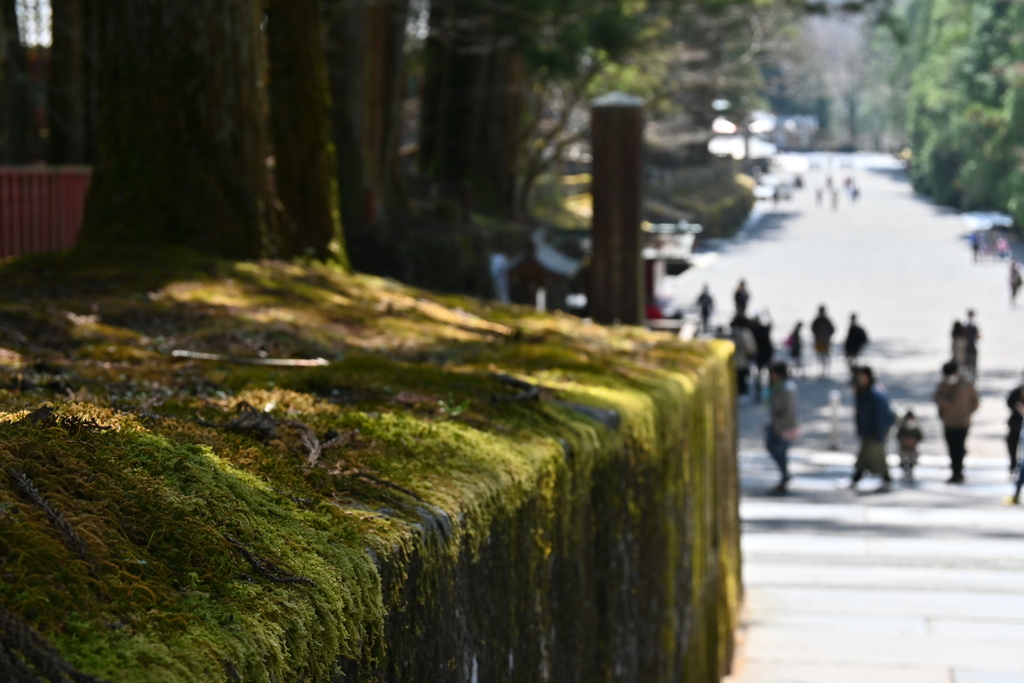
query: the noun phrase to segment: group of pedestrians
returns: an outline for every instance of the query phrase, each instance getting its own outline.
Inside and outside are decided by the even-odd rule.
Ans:
[[[890,491],[892,482],[886,448],[888,437],[897,421],[896,437],[899,445],[900,466],[906,479],[913,479],[913,469],[918,459],[918,444],[925,438],[914,411],[908,411],[898,420],[888,397],[869,366],[859,365],[853,368],[852,386],[855,402],[855,429],[860,442],[849,486],[855,489],[866,474],[877,475],[882,481],[879,491]],[[942,423],[951,465],[951,475],[947,483],[960,484],[964,483],[963,468],[971,417],[979,408],[979,397],[972,381],[963,376],[954,361],[948,361],[942,368],[943,378],[936,387],[933,397]],[[772,365],[772,382],[769,392],[769,417],[766,429],[766,449],[779,467],[781,478],[773,493],[782,494],[786,492],[790,476],[788,465],[788,451],[798,434],[797,386],[788,376],[786,363],[780,361]],[[1021,424],[1024,419],[1024,386],[1017,388],[1008,400],[1012,411],[1010,436],[1011,469],[1017,465]],[[1024,468],[1020,468],[1012,502],[1017,503],[1024,480]]]
[[[828,315],[825,306],[821,305],[810,327],[815,353],[818,360],[821,378],[828,376],[831,371],[831,360],[834,336],[837,331],[836,327]],[[860,356],[869,341],[866,330],[859,324],[856,313],[851,313],[847,333],[843,343],[843,349],[847,364],[851,371],[857,364]],[[803,323],[798,321],[785,342],[794,370],[803,370]]]
[[[797,322],[786,341],[788,361],[777,358],[771,339],[771,320],[766,310],[749,316],[751,293],[745,281],[740,281],[733,295],[735,310],[728,336],[720,327],[718,333],[734,340],[737,389],[741,401],[753,390],[754,399],[767,402],[766,449],[779,468],[780,480],[773,493],[785,494],[790,478],[787,453],[799,434],[798,398],[794,372],[802,372],[803,322]],[[853,313],[842,345],[850,372],[855,408],[855,428],[860,443],[849,486],[854,489],[867,474],[881,477],[881,491],[891,490],[892,481],[885,448],[889,435],[895,432],[903,478],[912,479],[924,434],[919,419],[911,409],[898,417],[872,368],[861,364],[859,359],[870,339]],[[968,311],[965,320],[955,321],[951,336],[951,358],[941,369],[942,377],[931,396],[936,406],[950,460],[949,484],[963,484],[967,439],[973,415],[981,404],[975,385],[981,336],[973,309]],[[1024,383],[1009,395],[1006,402],[1011,411],[1007,439],[1011,472],[1017,472],[1015,493],[1007,502],[1019,503],[1024,480],[1021,434],[1024,423]],[[823,304],[809,326],[822,377],[829,375],[836,327]],[[709,333],[714,301],[706,285],[698,300],[703,330]],[[768,384],[763,392],[762,377],[767,370]]]
[[[826,179],[825,187],[818,187],[815,191],[815,199],[816,205],[821,206],[824,202],[825,193],[829,194],[831,207],[834,211],[839,208],[839,198],[841,192],[845,192],[852,202],[856,203],[860,197],[861,191],[852,176],[848,175],[843,178],[841,191],[830,174]]]
[[[969,237],[973,260],[976,262],[986,260],[1008,261],[1009,266],[1008,275],[1008,281],[1010,293],[1010,306],[1015,308],[1018,295],[1024,284],[1024,272],[1021,264],[1014,259],[1013,252],[1009,240],[1001,234],[992,230],[973,231]]]
[[[969,239],[974,261],[987,260],[1003,260],[1012,258],[1012,252],[1009,241],[1001,234],[994,230],[976,230],[971,232]]]
[[[730,331],[720,328],[714,331],[715,336],[731,339],[736,345],[735,359],[737,392],[742,401],[748,399],[752,391],[755,402],[763,399],[764,379],[777,352],[772,341],[772,319],[766,308],[754,314],[749,313],[751,294],[745,280],[741,280],[733,294],[735,313],[730,324]],[[833,340],[837,330],[822,304],[811,324],[811,335],[822,378],[830,374]],[[852,370],[869,341],[867,333],[852,313],[843,346],[848,367]],[[783,343],[788,356],[787,374],[803,374],[803,322],[798,321]],[[706,284],[696,302],[701,321],[700,329],[703,334],[712,334],[711,317],[715,310],[715,302]]]

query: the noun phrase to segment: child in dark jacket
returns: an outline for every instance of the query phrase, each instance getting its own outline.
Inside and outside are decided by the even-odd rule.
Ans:
[[[897,433],[897,440],[899,444],[899,451],[900,463],[905,479],[913,479],[913,469],[917,462],[919,455],[917,448],[918,444],[923,440],[923,433],[912,410],[908,410],[899,423]]]

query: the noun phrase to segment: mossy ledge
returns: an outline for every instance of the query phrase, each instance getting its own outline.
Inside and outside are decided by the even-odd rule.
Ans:
[[[728,667],[740,590],[735,433],[728,343],[682,343],[631,328],[604,328],[569,318],[423,292],[320,265],[218,262],[171,252],[145,268],[121,266],[128,261],[62,254],[0,265],[0,504],[0,665],[7,681],[49,681],[73,671],[107,681],[557,681],[717,681]],[[324,357],[325,367],[277,368],[171,358],[173,348],[249,357]],[[508,385],[507,376],[538,387],[539,392]],[[313,457],[311,441],[329,445]]]

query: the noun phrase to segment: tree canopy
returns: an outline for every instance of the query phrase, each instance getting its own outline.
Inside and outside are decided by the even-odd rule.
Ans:
[[[481,214],[500,220],[530,218],[537,179],[560,161],[566,148],[586,135],[588,100],[604,91],[622,88],[647,98],[654,117],[679,117],[695,131],[710,128],[714,99],[729,99],[735,118],[763,103],[764,55],[781,51],[802,15],[888,9],[888,0],[829,2],[814,0],[387,0],[366,4],[329,0],[200,0],[182,5],[165,0],[32,0],[32,35],[39,35],[43,6],[52,7],[52,46],[28,46],[38,63],[48,49],[53,69],[27,73],[25,40],[18,41],[18,23],[26,21],[26,0],[3,0],[0,21],[0,82],[5,115],[0,120],[0,162],[91,163],[96,168],[83,242],[91,245],[176,243],[227,256],[309,256],[347,261],[343,233],[359,243],[357,267],[366,263],[365,252],[381,247],[394,223],[442,214],[433,198],[460,204],[462,219]],[[49,130],[34,130],[30,108],[44,106]]]
[[[1007,0],[913,0],[906,15],[909,40],[905,48],[906,67],[911,85],[907,113],[908,134],[913,155],[910,171],[915,185],[941,202],[967,209],[1004,209],[1024,219],[1024,205],[1019,198],[1024,190],[1024,167],[1020,153],[1024,150],[1024,5]]]

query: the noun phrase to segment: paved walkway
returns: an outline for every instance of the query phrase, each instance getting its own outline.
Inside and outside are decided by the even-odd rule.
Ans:
[[[892,493],[872,493],[878,481],[865,480],[857,492],[846,490],[855,444],[846,372],[839,362],[830,378],[819,378],[815,366],[799,382],[804,435],[794,452],[792,494],[781,499],[766,494],[778,477],[761,444],[762,407],[747,405],[740,408],[746,602],[741,651],[733,680],[737,683],[1024,683],[1024,509],[1003,507],[1000,502],[1010,489],[1004,443],[1006,409],[1002,399],[1024,370],[1024,308],[1010,310],[1005,264],[971,264],[960,218],[913,195],[900,172],[882,157],[835,157],[833,175],[854,174],[864,193],[858,205],[844,200],[839,211],[814,205],[814,188],[823,183],[824,171],[809,171],[807,186],[793,201],[767,208],[764,217],[735,240],[710,246],[701,266],[673,282],[673,295],[690,304],[706,282],[721,305],[723,325],[732,314],[731,293],[740,277],[748,279],[754,311],[768,306],[775,321],[774,337],[778,345],[798,318],[809,324],[819,304],[826,303],[843,337],[849,312],[856,310],[873,341],[865,361],[873,365],[899,409],[913,407],[925,424],[924,455],[914,483],[898,482]],[[948,461],[931,397],[941,363],[949,356],[949,326],[969,307],[976,307],[982,336],[979,387],[983,400],[969,439],[965,487],[947,486]],[[829,451],[828,393],[842,391],[840,449]]]

